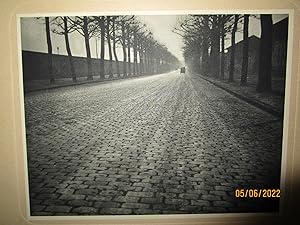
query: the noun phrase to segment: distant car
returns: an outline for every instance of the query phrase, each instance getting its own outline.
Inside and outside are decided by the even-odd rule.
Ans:
[[[185,67],[181,67],[180,69],[180,73],[185,73],[186,71]]]

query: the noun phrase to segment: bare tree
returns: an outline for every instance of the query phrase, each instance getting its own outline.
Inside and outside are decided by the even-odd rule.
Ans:
[[[69,17],[69,21],[73,24],[71,26],[80,34],[84,37],[85,46],[87,58],[87,79],[92,81],[93,77],[91,65],[91,55],[90,44],[89,42],[90,38],[94,36],[97,31],[97,27],[95,26],[94,19],[93,17],[89,17],[85,16],[81,17],[77,16],[75,18]]]
[[[133,27],[133,56],[134,58],[133,63],[134,61],[133,70],[133,74],[136,75],[137,75],[137,53],[138,55],[137,47],[138,43],[137,45],[137,38],[138,26],[134,26],[136,27]]]
[[[138,73],[142,75],[143,74],[145,73],[144,68],[144,63],[145,46],[144,44],[146,40],[147,36],[147,30],[143,29],[141,31],[136,34],[137,44],[136,48],[137,48],[138,53],[139,57],[139,62]],[[144,25],[143,27],[145,28],[146,26]]]
[[[175,31],[183,37],[185,45],[184,49],[185,53],[185,58],[188,64],[190,64],[193,69],[202,73],[205,75],[212,75],[216,77],[220,76],[219,75],[220,61],[220,42],[223,18],[223,15],[191,15],[186,18]],[[225,29],[223,29],[224,35],[225,37]]]
[[[133,48],[133,42],[132,37],[133,39],[133,35],[132,24],[133,26],[136,22],[136,20],[135,16],[125,16],[121,17],[121,26],[122,36],[121,40],[123,49],[124,66],[124,70],[127,63],[127,69],[125,70],[127,76],[132,75],[133,71],[131,69],[131,48]],[[124,55],[127,54],[126,56]]]
[[[221,22],[221,26],[220,30],[221,34],[220,39],[221,37],[221,48],[220,65],[220,79],[224,80],[225,63],[224,55],[225,53],[225,34],[226,36],[225,29],[225,15],[222,15]]]
[[[74,63],[71,50],[69,38],[69,33],[71,33],[75,31],[76,30],[72,27],[74,26],[69,25],[69,17],[65,17],[55,17],[53,21],[51,23],[56,26],[52,29],[52,33],[53,32],[60,35],[64,35],[66,50],[67,51],[70,68],[72,78],[73,82],[76,82],[77,80],[74,65]]]
[[[249,16],[250,15],[246,14],[244,16],[243,36],[243,56],[241,74],[241,85],[247,85],[248,67],[248,58],[249,52],[248,54],[249,44],[248,34],[249,32]]]
[[[45,17],[45,21],[46,35],[47,44],[48,52],[48,68],[50,80],[50,83],[53,84],[55,82],[53,74],[53,67],[52,50],[52,46],[50,30],[50,22],[49,17]]]
[[[112,32],[113,48],[113,52],[115,60],[116,65],[117,75],[120,76],[119,62],[118,57],[116,50],[117,42],[118,42],[118,38],[116,34],[116,32],[117,28],[116,30],[117,24],[116,26],[116,21],[118,17],[119,16],[112,16]]]
[[[207,39],[208,35],[204,35],[206,28],[204,23],[208,21],[206,16],[199,16],[195,15],[186,17],[183,21],[179,21],[180,25],[174,28],[173,32],[181,36],[183,39],[184,44],[183,51],[185,62],[191,70],[198,72],[205,73],[204,67],[207,67],[208,59],[208,47]],[[204,54],[207,53],[207,55]]]
[[[152,35],[152,33],[151,32],[147,30],[144,30],[139,33],[138,32],[139,47],[138,45],[139,53],[140,69],[140,73],[143,74],[145,74],[147,70],[146,56],[147,52],[147,46],[148,42],[150,39]]]
[[[235,58],[235,37],[237,29],[238,19],[239,21],[239,15],[235,15],[234,17],[234,21],[232,30],[231,35],[231,44],[230,57],[229,74],[228,82],[233,82],[234,80],[234,76]]]
[[[142,76],[145,72],[145,48],[144,44],[146,36],[144,32],[143,34],[140,34],[139,41],[139,47],[138,45],[139,51],[139,61],[140,65],[139,68],[139,72]]]
[[[113,77],[112,64],[112,52],[111,41],[110,28],[111,18],[112,17],[108,16],[106,18],[106,34],[108,46],[109,58],[109,72],[108,70],[109,77]]]
[[[256,88],[258,92],[267,92],[272,90],[272,78],[271,74],[272,66],[272,23],[273,25],[272,19],[272,15],[266,14],[262,14],[260,15],[261,27],[261,41],[260,45],[259,62],[259,72],[258,77],[257,88]]]
[[[131,66],[131,33],[130,26],[128,23],[126,27],[127,33],[127,37],[126,35],[127,39],[126,41],[127,43],[127,51],[128,67],[128,76],[132,75]]]
[[[220,53],[220,27],[222,22],[221,19],[221,15],[215,15],[211,17],[210,16],[211,26],[210,33],[211,45],[210,64],[210,71],[213,77],[219,77]]]
[[[133,74],[136,75],[138,74],[138,58],[139,46],[138,42],[141,42],[141,38],[140,37],[145,33],[141,32],[145,27],[146,25],[143,24],[138,21],[133,21],[136,23],[132,23],[131,29],[133,41],[132,40],[133,55],[134,59],[133,60],[134,65],[133,66]]]
[[[105,18],[104,16],[100,16],[99,18],[98,16],[98,21],[100,29],[101,40],[101,44],[100,59],[100,79],[105,79],[105,69],[104,64],[105,58],[104,60],[105,54]]]
[[[125,22],[123,19],[121,22],[122,38],[121,40],[123,53],[123,77],[126,77],[127,75],[127,61],[126,44],[126,31]]]
[[[231,27],[230,22],[230,21],[232,17],[231,15],[222,15],[221,20],[220,30],[221,36],[220,34],[221,42],[221,47],[220,64],[220,79],[222,79],[223,80],[225,76],[225,41],[227,33],[229,32]]]
[[[123,54],[123,77],[129,76],[128,75],[130,71],[130,69],[129,67],[127,71],[127,66],[129,65],[128,60],[130,63],[130,59],[128,59],[128,54],[130,57],[130,47],[129,45],[130,39],[128,43],[128,23],[135,17],[133,16],[120,16],[121,30],[121,34],[120,41],[122,46]],[[126,52],[127,48],[129,48],[129,51],[127,51]],[[129,52],[129,55],[128,53]]]

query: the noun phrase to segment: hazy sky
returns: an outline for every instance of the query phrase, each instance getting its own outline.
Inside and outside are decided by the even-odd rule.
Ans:
[[[166,46],[179,60],[183,60],[181,47],[183,47],[182,38],[178,35],[172,32],[180,16],[164,15],[148,15],[146,16],[139,16],[140,20],[146,24],[152,32],[155,39]],[[27,50],[41,52],[47,52],[46,36],[45,31],[45,27],[43,19],[39,20],[31,17],[21,18],[21,35],[22,49]],[[70,34],[70,43],[73,55],[76,56],[86,56],[84,41],[83,37],[74,32],[75,33]],[[62,35],[58,35],[51,33],[53,53],[58,54],[66,54],[64,38]],[[260,22],[258,19],[250,18],[249,31],[249,36],[253,35],[260,36]],[[99,51],[96,50],[96,45],[99,49],[100,42],[91,37],[90,41],[92,57],[97,58],[97,51],[99,56]],[[273,15],[273,22],[275,23],[288,15]],[[242,32],[236,34],[236,43],[242,39]],[[122,59],[121,49],[118,49],[119,58]],[[107,50],[105,58],[108,58]],[[229,46],[229,40],[226,45]]]

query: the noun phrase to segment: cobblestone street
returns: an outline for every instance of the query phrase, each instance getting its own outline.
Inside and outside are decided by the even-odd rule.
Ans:
[[[256,198],[235,198],[234,193],[236,188],[279,188],[281,156],[281,142],[282,128],[281,119],[273,116],[231,95],[210,83],[188,73],[183,75],[176,71],[170,73],[101,83],[87,84],[29,93],[25,97],[26,124],[31,210],[31,215],[97,215],[120,214],[162,214],[277,211],[278,199]]]

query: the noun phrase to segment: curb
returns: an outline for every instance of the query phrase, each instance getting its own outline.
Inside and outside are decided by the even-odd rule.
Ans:
[[[273,109],[270,105],[267,104],[249,97],[236,92],[229,89],[210,80],[211,79],[206,78],[199,74],[189,71],[191,74],[195,75],[204,80],[218,87],[232,95],[254,106],[271,114],[276,117],[280,117],[279,118],[283,117],[283,113]]]

